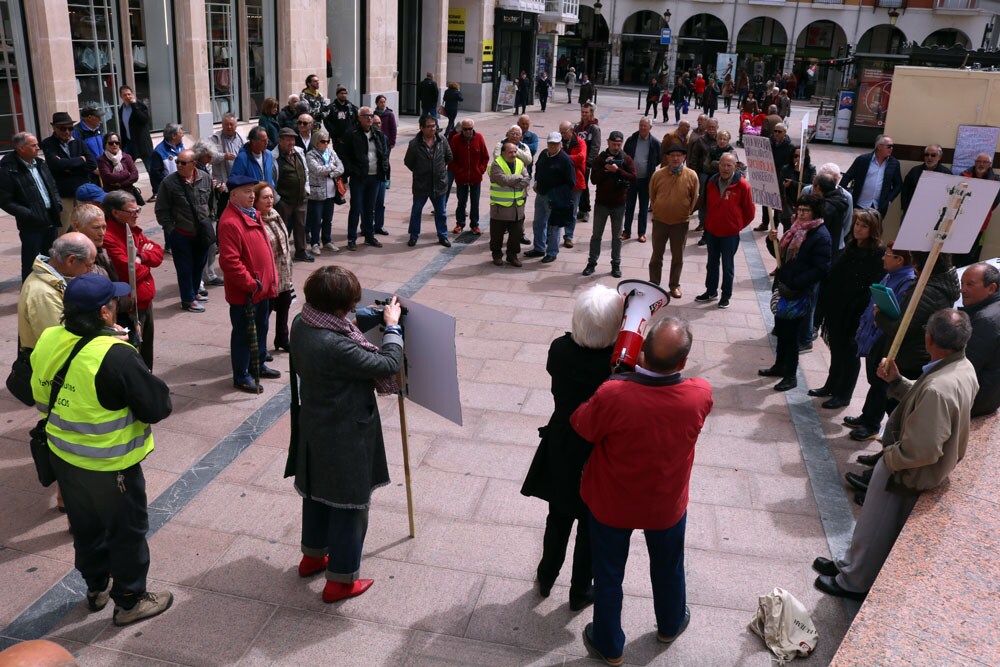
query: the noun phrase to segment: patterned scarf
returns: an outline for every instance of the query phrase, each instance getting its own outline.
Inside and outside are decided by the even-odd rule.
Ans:
[[[113,166],[113,172],[115,173],[120,172],[124,170],[124,166],[122,163],[122,153],[114,154],[106,150],[105,155]]]
[[[780,241],[780,247],[783,252],[783,258],[786,262],[795,258],[808,232],[823,224],[824,220],[821,218],[805,221],[797,218],[792,226],[782,237]]]
[[[377,353],[380,349],[368,341],[354,323],[350,321],[332,314],[317,310],[307,303],[303,307],[301,314],[302,319],[309,327],[326,329],[347,335],[350,339],[369,352]],[[399,387],[397,375],[389,376],[375,379],[375,386],[379,395],[390,395],[399,393]]]

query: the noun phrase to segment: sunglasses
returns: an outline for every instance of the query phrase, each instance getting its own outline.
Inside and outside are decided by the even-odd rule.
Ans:
[[[120,142],[116,141],[111,141],[107,142],[107,145],[111,145],[116,146],[120,145]]]
[[[937,153],[925,152],[923,157],[936,157],[940,156],[940,153]]]
[[[313,124],[309,121],[298,121],[298,125],[308,125]]]
[[[329,140],[319,140],[315,143],[320,144],[328,144],[329,142]]]
[[[179,166],[185,166],[191,164],[193,164],[193,161],[189,160],[176,160],[176,164]]]
[[[890,150],[894,149],[894,145],[892,144],[882,144],[882,147]]]

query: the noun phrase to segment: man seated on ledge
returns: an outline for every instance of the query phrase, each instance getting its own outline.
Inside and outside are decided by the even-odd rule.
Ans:
[[[821,574],[814,583],[818,589],[828,594],[862,600],[874,582],[921,493],[941,485],[964,455],[968,441],[971,407],[979,387],[973,366],[964,354],[972,333],[972,326],[966,313],[946,307],[931,315],[925,329],[925,345],[931,359],[918,379],[912,381],[901,376],[894,361],[883,360],[877,375],[890,384],[889,395],[901,401],[890,416],[883,438],[883,456],[876,464],[864,504],[847,553],[839,560],[816,557],[812,567]]]

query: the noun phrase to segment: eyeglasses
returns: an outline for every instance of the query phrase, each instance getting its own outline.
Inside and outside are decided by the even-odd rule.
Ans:
[[[888,149],[888,150],[892,150],[894,147],[894,145],[892,144],[882,144],[882,147]]]
[[[311,121],[298,121],[298,125],[308,125],[312,124]]]
[[[116,146],[120,145],[120,142],[116,141],[109,141],[108,140],[107,145],[111,145]]]
[[[810,207],[799,207],[796,209],[798,213],[803,214],[803,213],[808,214],[812,213],[813,209]]]
[[[371,118],[375,115],[373,114],[360,114],[359,117],[364,118]]]
[[[122,212],[129,215],[134,216],[138,216],[140,213],[142,209],[141,207],[137,207],[136,209],[124,209]]]
[[[923,157],[936,157],[940,156],[940,153],[929,152],[925,152]]]
[[[474,132],[474,128],[462,128],[462,131],[465,132]]]
[[[191,160],[179,160],[179,159],[175,161],[178,166],[185,166],[193,163],[193,161]]]
[[[329,142],[329,140],[317,140],[316,144],[328,144]]]

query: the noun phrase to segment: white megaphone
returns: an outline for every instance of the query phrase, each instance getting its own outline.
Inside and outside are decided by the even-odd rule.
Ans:
[[[636,279],[629,279],[618,283],[617,290],[625,298],[622,328],[616,341],[611,361],[613,367],[627,366],[632,368],[636,367],[638,355],[643,343],[646,329],[654,314],[670,302],[670,295],[656,284]]]

